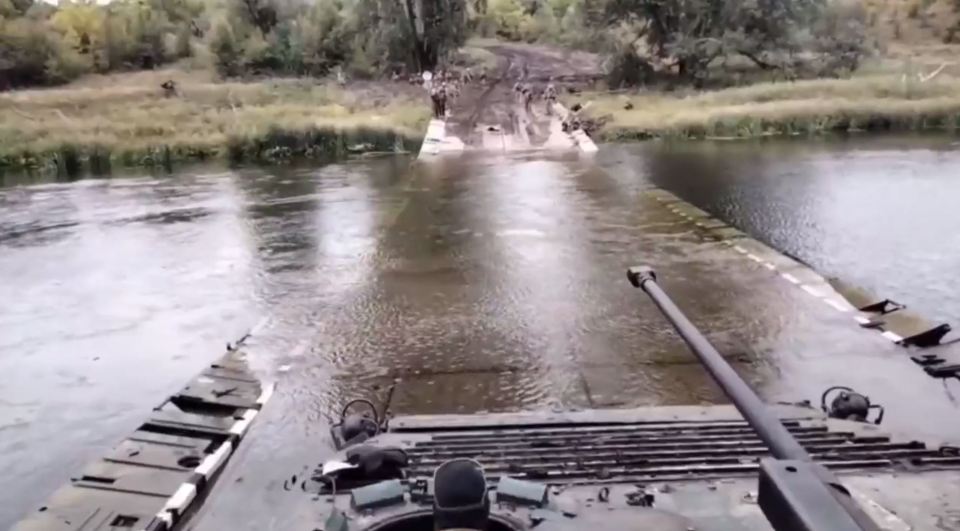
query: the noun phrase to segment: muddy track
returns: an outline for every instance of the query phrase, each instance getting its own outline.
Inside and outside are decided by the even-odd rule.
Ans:
[[[508,64],[501,75],[496,80],[489,84],[488,88],[483,92],[474,105],[474,110],[467,122],[467,126],[472,132],[475,128],[482,109],[486,106],[487,102],[495,89],[504,81],[506,73],[512,66],[512,62],[508,62]]]
[[[539,113],[527,114],[519,105],[511,84],[523,78],[526,82],[532,84],[535,92],[539,92],[552,78],[559,85],[568,87],[583,86],[593,83],[601,74],[599,57],[595,55],[549,47],[509,43],[495,43],[484,47],[497,56],[499,65],[493,80],[485,86],[476,85],[464,87],[462,94],[451,106],[451,115],[447,122],[449,131],[461,138],[467,146],[481,143],[482,130],[492,127],[507,135],[517,132],[518,122],[529,125],[534,123],[533,131],[547,129]],[[531,142],[538,143],[543,139],[531,138]]]

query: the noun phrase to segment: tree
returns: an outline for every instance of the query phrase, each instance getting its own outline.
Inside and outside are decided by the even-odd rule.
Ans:
[[[251,25],[259,29],[262,35],[266,35],[278,24],[278,16],[276,6],[268,0],[232,0],[236,2],[235,7],[235,13]]]
[[[70,46],[81,55],[89,57],[98,48],[102,45],[101,40],[104,21],[104,11],[96,4],[82,1],[72,2],[65,0],[59,7],[51,19],[52,24],[63,36],[63,40],[66,45]]]
[[[215,22],[211,31],[210,50],[214,56],[216,69],[221,75],[228,76],[238,75],[242,64],[243,48],[241,43],[237,36],[231,23],[225,17],[219,19]]]
[[[465,42],[467,15],[465,0],[404,0],[406,21],[410,29],[410,50],[420,70],[431,70],[437,67],[441,59]]]
[[[625,20],[633,23],[637,29],[635,38],[644,42],[652,59],[672,65],[681,79],[698,82],[707,77],[709,67],[717,58],[736,55],[746,58],[762,69],[786,69],[795,66],[799,52],[810,46],[804,39],[823,15],[828,0],[606,0],[604,14],[606,24],[621,23]],[[835,50],[823,50],[823,53],[850,53],[850,47],[856,48],[862,45],[862,38],[847,40]]]

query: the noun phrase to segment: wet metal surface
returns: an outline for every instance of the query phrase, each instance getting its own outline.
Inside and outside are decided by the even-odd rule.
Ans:
[[[346,397],[368,394],[398,379],[394,405],[398,413],[459,413],[532,409],[714,403],[722,397],[660,315],[624,278],[625,267],[646,262],[659,270],[664,287],[734,365],[770,399],[814,399],[827,385],[848,384],[887,406],[891,426],[937,432],[960,431],[956,424],[941,421],[957,411],[938,383],[919,371],[899,348],[844,319],[726,247],[707,240],[642,191],[673,172],[675,162],[664,163],[664,174],[655,174],[658,154],[636,145],[636,151],[612,151],[604,172],[576,156],[470,156],[413,168],[403,156],[303,169],[197,170],[172,177],[99,180],[9,187],[0,190],[0,348],[0,489],[7,493],[0,512],[0,528],[30,510],[84,463],[101,454],[140,423],[149,407],[179,388],[258,318],[270,315],[268,327],[249,346],[251,365],[264,377],[277,380],[277,392],[233,462],[224,497],[232,511],[248,512],[252,528],[265,528],[256,518],[270,508],[287,472],[321,457],[328,447],[327,418]]]
[[[213,487],[221,471],[272,393],[272,386],[262,386],[249,371],[239,342],[180,391],[154,408],[147,420],[103,458],[87,464],[83,471],[78,471],[40,507],[14,526],[14,531],[55,531],[127,528],[166,531],[181,522],[185,515],[196,508]]]

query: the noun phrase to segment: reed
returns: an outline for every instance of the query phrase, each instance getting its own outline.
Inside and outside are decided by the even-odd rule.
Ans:
[[[336,156],[353,151],[416,149],[431,114],[423,96],[404,87],[359,84],[349,90],[304,79],[233,83],[221,83],[187,77],[179,83],[178,96],[166,97],[151,75],[110,75],[111,84],[83,82],[58,89],[18,91],[0,94],[0,165],[15,167],[46,167],[73,170],[84,167],[100,172],[114,165],[166,165],[183,160],[228,157],[233,159],[278,161],[289,157]]]
[[[604,117],[606,121],[598,136],[604,140],[620,140],[654,138],[753,137],[775,135],[815,134],[833,132],[890,130],[913,131],[937,129],[954,131],[960,126],[960,80],[943,77],[923,82],[903,76],[878,76],[838,80],[834,79],[768,83],[716,91],[680,94],[658,93],[614,94],[585,94],[578,97],[578,101],[591,101],[586,114],[596,118]],[[626,111],[628,101],[633,108]]]

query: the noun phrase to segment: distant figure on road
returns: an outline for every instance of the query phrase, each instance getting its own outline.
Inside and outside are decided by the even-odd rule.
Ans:
[[[531,105],[533,98],[533,92],[532,87],[528,84],[524,84],[521,91],[521,99],[523,106],[527,113],[532,112]]]
[[[571,133],[582,128],[582,124],[580,116],[580,112],[583,110],[583,106],[578,103],[573,106],[565,120],[563,121],[562,128],[564,132]]]
[[[447,84],[446,97],[447,95],[447,101],[451,102],[457,99],[460,95],[460,84],[456,80]]]
[[[165,97],[171,97],[177,95],[177,89],[176,82],[172,80],[168,80],[161,84],[162,89]]]
[[[451,88],[448,83],[444,83],[441,85],[440,98],[440,105],[441,119],[446,118],[448,109],[448,103],[451,93]]]
[[[336,77],[337,75],[337,81],[338,85],[342,87],[346,85],[346,77],[342,67],[338,67]]]
[[[551,77],[547,86],[544,91],[544,98],[546,102],[546,114],[551,117],[552,113],[554,104],[557,102],[558,96],[557,90]]]
[[[438,119],[442,119],[442,112],[441,89],[437,87],[430,88],[430,96],[432,103],[433,112],[434,118]]]

